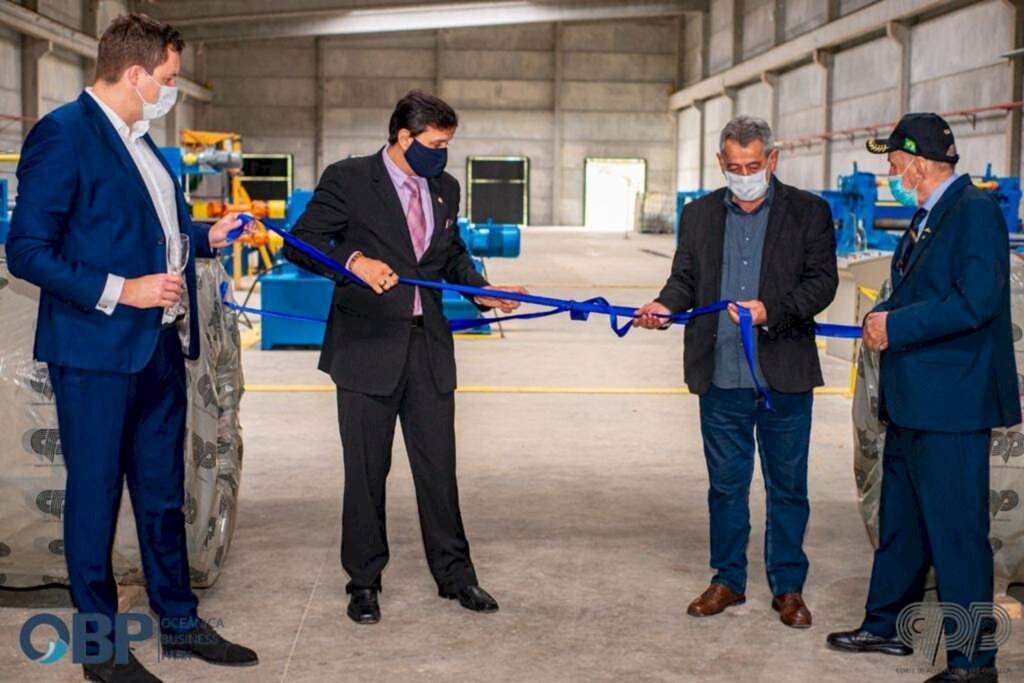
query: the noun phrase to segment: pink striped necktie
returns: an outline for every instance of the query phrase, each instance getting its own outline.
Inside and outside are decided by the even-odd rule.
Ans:
[[[405,182],[410,192],[410,197],[406,216],[414,251],[417,261],[421,259],[426,248],[426,222],[421,200],[419,184],[412,178],[407,178]],[[419,288],[415,288],[413,314],[417,316],[422,315],[422,306]]]

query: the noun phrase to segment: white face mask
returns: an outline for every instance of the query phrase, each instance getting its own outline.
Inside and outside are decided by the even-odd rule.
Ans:
[[[178,91],[176,87],[161,85],[147,72],[146,75],[155,82],[157,82],[160,89],[157,101],[154,103],[147,102],[142,96],[137,87],[134,89],[143,103],[142,119],[147,120],[158,119],[166,115],[176,103]]]
[[[732,192],[733,196],[741,201],[753,201],[763,196],[767,191],[769,183],[768,176],[768,171],[767,167],[764,171],[745,176],[731,173],[727,171],[724,172],[729,190]]]

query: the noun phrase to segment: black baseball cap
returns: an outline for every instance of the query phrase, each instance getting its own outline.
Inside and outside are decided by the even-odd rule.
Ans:
[[[867,140],[866,145],[868,151],[875,154],[886,154],[892,151],[902,151],[931,160],[955,164],[959,159],[953,135],[949,125],[943,118],[934,113],[912,113],[903,116],[887,139],[873,138]]]

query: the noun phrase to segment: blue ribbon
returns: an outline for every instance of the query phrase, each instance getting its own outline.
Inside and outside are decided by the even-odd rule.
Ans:
[[[452,331],[461,331],[498,322],[535,319],[568,312],[572,320],[585,321],[593,314],[607,315],[612,329],[619,338],[624,337],[632,327],[636,309],[612,304],[602,297],[579,301],[484,289],[470,286],[400,277],[400,284],[444,291],[450,291],[472,297],[498,298],[542,306],[550,310],[489,318],[451,319],[449,323]],[[319,263],[364,287],[369,286],[339,262],[265,219],[260,219],[260,223],[283,239],[285,243]],[[760,385],[755,371],[754,346],[754,329],[751,312],[742,306],[736,305],[742,342],[748,366],[757,392],[765,399],[766,407],[772,409],[769,393]],[[227,283],[221,283],[222,304],[232,310],[282,319],[323,324],[327,320],[244,307],[226,300]],[[673,323],[686,324],[696,317],[723,311],[736,302],[723,300],[711,305],[667,316],[657,316]],[[846,338],[860,338],[862,329],[858,326],[830,324],[815,324],[816,332],[819,336]],[[248,214],[240,214],[242,226],[229,232],[227,238],[229,244],[242,236],[248,224],[256,219]],[[627,319],[622,325],[618,323],[619,317]]]

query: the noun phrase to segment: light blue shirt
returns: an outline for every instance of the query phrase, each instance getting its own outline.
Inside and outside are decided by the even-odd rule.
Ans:
[[[930,212],[938,202],[949,187],[952,184],[957,180],[960,174],[954,172],[952,175],[932,192],[921,206],[926,213],[924,218],[919,225],[917,236],[920,236],[921,232],[927,225]]]

